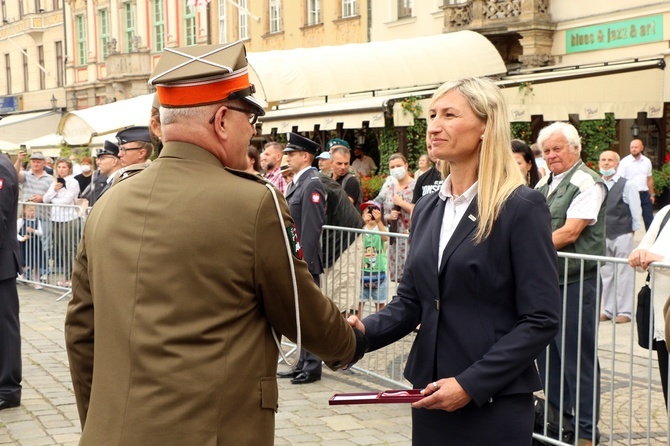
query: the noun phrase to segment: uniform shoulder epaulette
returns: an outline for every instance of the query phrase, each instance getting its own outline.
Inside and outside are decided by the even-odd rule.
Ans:
[[[266,184],[268,181],[258,175],[247,172],[229,168],[228,167],[224,167],[225,170],[239,177],[251,180],[253,180],[261,184]]]
[[[113,186],[124,180],[129,178],[141,172],[147,168],[150,164],[150,161],[145,163],[140,163],[131,165],[123,168],[119,170],[119,173],[115,177],[112,182],[112,186]]]

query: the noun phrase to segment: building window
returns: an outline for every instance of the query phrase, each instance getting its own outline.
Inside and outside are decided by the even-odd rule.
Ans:
[[[407,18],[412,16],[413,2],[413,0],[398,0],[398,19]]]
[[[164,9],[163,0],[154,0],[153,3],[152,14],[153,12],[153,31],[154,51],[160,52],[164,49],[165,45],[165,36],[164,31],[165,27],[164,22]]]
[[[238,32],[240,40],[244,40],[249,38],[248,29],[248,13],[247,15],[248,7],[248,0],[239,0],[238,17]]]
[[[11,67],[10,54],[6,53],[8,54],[5,54],[5,59],[6,81],[6,94],[11,94],[12,92],[11,75]]]
[[[269,0],[269,18],[270,30],[269,28],[270,33],[276,33],[281,31],[281,17],[280,0]]]
[[[23,91],[28,93],[29,89],[29,70],[28,61],[27,50],[24,48],[22,52],[23,72]]]
[[[219,1],[218,8],[218,23],[219,39],[219,43],[227,43],[228,39],[227,34],[227,16],[226,1]]]
[[[135,16],[133,8],[133,4],[130,2],[125,2],[123,5],[124,9],[125,29],[125,51],[130,52],[134,51],[136,45],[135,40],[135,34],[134,30],[135,26]]]
[[[315,25],[321,23],[320,12],[320,0],[308,0],[307,13],[307,25]]]
[[[24,14],[24,7],[23,0],[19,0],[19,18],[23,18]]]
[[[0,10],[2,15],[3,23],[6,23],[3,21],[8,20],[8,18],[6,8],[6,2],[5,0],[1,0],[0,6]]]
[[[110,29],[109,10],[105,8],[98,11],[99,23],[100,40],[101,50],[103,60],[106,59],[109,54],[110,48],[109,49],[110,39]]]
[[[38,62],[40,67],[39,74],[39,80],[40,90],[45,90],[45,69],[44,48],[42,44],[37,47],[38,53]]]
[[[43,12],[42,11],[41,4],[40,0],[35,0],[35,6],[34,4],[35,9],[35,13]]]
[[[184,22],[185,46],[191,46],[196,44],[196,31],[195,8],[191,6],[186,6],[185,9]]]
[[[62,87],[64,84],[64,71],[63,50],[62,41],[56,41],[55,44],[56,66],[57,83],[57,87]]]
[[[87,64],[87,56],[86,33],[86,23],[85,16],[82,14],[75,16],[75,23],[76,45],[77,50],[76,59],[76,64],[80,66]]]
[[[342,0],[342,12],[341,16],[344,18],[348,17],[352,17],[356,15],[356,0]]]

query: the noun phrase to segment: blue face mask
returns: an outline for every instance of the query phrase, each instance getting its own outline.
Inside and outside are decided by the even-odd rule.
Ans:
[[[616,172],[617,171],[613,168],[609,168],[611,169],[599,169],[600,172],[602,176],[608,177],[613,176]]]

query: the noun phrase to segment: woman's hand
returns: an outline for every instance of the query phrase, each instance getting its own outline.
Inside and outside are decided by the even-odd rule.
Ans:
[[[401,211],[394,210],[393,209],[389,215],[388,214],[387,220],[396,220],[399,218],[400,212]]]
[[[398,206],[402,205],[405,201],[404,200],[400,194],[394,194],[393,199],[393,204],[397,206]]]
[[[648,267],[651,263],[663,260],[663,256],[656,254],[644,249],[637,249],[630,253],[628,260],[629,265],[635,268],[641,268],[646,271]]]
[[[473,399],[466,393],[454,377],[440,380],[430,384],[421,392],[426,397],[412,404],[412,408],[420,408],[444,410],[450,412],[455,411],[465,406]]]
[[[57,182],[54,187],[54,189],[57,193],[59,191],[63,188],[63,184],[59,182]]]

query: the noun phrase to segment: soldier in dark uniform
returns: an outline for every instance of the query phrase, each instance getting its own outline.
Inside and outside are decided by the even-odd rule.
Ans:
[[[103,149],[99,149],[96,154],[96,164],[98,164],[99,168],[90,185],[89,206],[93,206],[99,199],[110,187],[116,173],[120,169],[121,163],[119,156],[119,149],[118,145],[108,140],[104,142]]]
[[[322,228],[325,217],[325,192],[317,171],[311,167],[316,154],[319,149],[318,144],[296,133],[288,133],[286,148],[282,151],[286,154],[288,169],[294,172],[294,178],[287,188],[286,193],[286,198],[291,216],[295,219],[300,246],[305,260],[316,284],[320,285],[319,275],[323,272],[320,241]],[[319,357],[303,349],[300,353],[300,359],[294,368],[285,372],[279,372],[278,376],[282,378],[294,378],[290,381],[294,384],[304,384],[314,382],[321,379],[322,369],[322,362]]]
[[[17,274],[21,274],[19,247],[17,239],[17,233],[16,224],[19,188],[17,174],[10,160],[4,154],[0,154],[0,410],[19,406],[21,398],[22,365],[21,360],[21,344],[19,314],[19,301],[16,286]]]
[[[326,299],[314,283],[308,267],[287,239],[296,235],[284,196],[260,177],[241,171],[248,166],[247,147],[254,134],[256,118],[265,112],[252,93],[243,43],[165,49],[150,80],[160,97],[164,147],[159,157],[143,172],[113,186],[93,208],[87,220],[74,269],[72,295],[65,322],[66,347],[82,429],[81,446],[110,446],[205,445],[222,444],[270,446],[274,443],[274,418],[278,407],[277,364],[280,350],[276,342],[282,335],[296,342],[300,331],[304,347],[319,355],[333,369],[341,368],[361,357],[367,345],[363,333],[352,331],[333,303]]]

